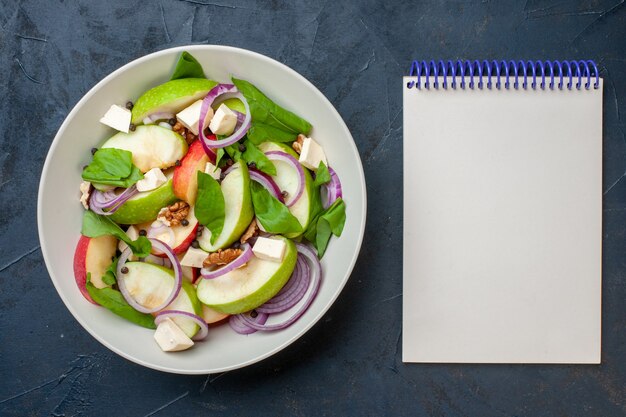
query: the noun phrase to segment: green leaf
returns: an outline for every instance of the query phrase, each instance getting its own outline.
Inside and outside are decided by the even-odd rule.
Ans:
[[[223,148],[218,148],[216,154],[216,161],[215,165],[216,167],[220,167],[220,164],[222,159],[225,154],[225,152]]]
[[[102,280],[106,285],[111,286],[115,284],[117,282],[116,277],[116,272],[119,258],[118,257],[114,257],[114,258],[102,277]]]
[[[145,257],[149,255],[151,250],[151,243],[146,237],[142,236],[135,240],[132,240],[120,227],[107,217],[99,215],[90,210],[84,211],[81,233],[82,235],[93,238],[105,235],[111,235],[125,242],[131,249],[136,256],[141,257]]]
[[[211,244],[214,244],[222,231],[224,225],[225,215],[225,202],[220,185],[215,179],[208,174],[199,171],[197,172],[198,186],[198,193],[195,208],[195,215],[199,222],[209,229],[211,233]]]
[[[256,217],[266,231],[272,233],[297,233],[302,231],[302,227],[296,217],[292,215],[288,208],[274,197],[262,186],[255,181],[251,181],[250,186],[253,204]]]
[[[258,89],[248,81],[232,78],[234,84],[246,99],[250,108],[252,119],[255,123],[262,123],[288,132],[309,134],[312,126],[309,122],[289,111],[279,106],[266,96]]]
[[[276,174],[276,169],[273,163],[267,158],[265,154],[258,149],[249,139],[244,142],[246,149],[243,153],[243,158],[248,164],[253,163],[256,165],[256,168],[270,175],[275,176]]]
[[[331,177],[329,171],[327,167],[324,163],[323,161],[320,161],[318,168],[315,174],[314,186],[320,186],[320,185],[328,183],[331,179]]]
[[[183,78],[206,78],[203,71],[202,67],[198,61],[188,52],[184,51],[179,58],[174,71],[170,80],[173,80]]]
[[[82,171],[82,178],[87,181],[127,188],[143,178],[143,174],[136,166],[132,164],[132,153],[128,151],[114,148],[100,149],[95,153],[92,162]]]
[[[150,329],[157,329],[152,315],[139,312],[132,308],[126,301],[120,292],[109,287],[98,289],[90,282],[90,272],[87,276],[86,288],[90,296],[95,302],[111,311],[115,314],[143,327]]]
[[[239,151],[239,145],[240,144],[236,143],[234,144],[233,144],[223,148],[228,155],[232,158],[235,163],[239,161],[242,157],[242,153],[243,152]]]
[[[345,211],[345,202],[339,197],[329,208],[321,212],[309,225],[304,234],[304,238],[313,243],[317,250],[319,258],[322,258],[327,248],[331,235],[341,236],[345,223],[346,218]]]
[[[298,132],[285,131],[263,123],[257,122],[253,119],[251,126],[246,135],[254,144],[258,145],[266,141],[286,143],[295,141],[297,138]]]

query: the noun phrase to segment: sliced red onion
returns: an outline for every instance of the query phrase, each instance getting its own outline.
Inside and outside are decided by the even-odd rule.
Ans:
[[[302,195],[305,187],[305,177],[304,170],[301,164],[292,156],[285,152],[279,151],[270,151],[265,153],[269,160],[274,161],[281,161],[287,163],[295,169],[298,174],[298,186],[295,193],[291,196],[285,202],[286,206],[289,207],[293,206],[299,199]]]
[[[220,268],[214,270],[210,270],[206,268],[201,268],[201,274],[202,278],[207,279],[214,279],[219,277],[229,272],[242,266],[248,262],[251,258],[253,254],[252,249],[250,245],[246,243],[240,246],[243,251],[237,258],[226,265]]]
[[[222,171],[222,173],[224,174],[224,178],[226,176],[235,169],[238,169],[239,166],[235,164],[231,165],[229,167]]]
[[[256,312],[272,314],[284,312],[295,306],[305,295],[309,285],[310,277],[308,266],[301,256],[299,255],[295,270],[288,283],[294,283],[289,287],[285,286],[275,297],[256,309]]]
[[[136,185],[133,185],[126,189],[120,194],[118,195],[113,191],[102,192],[95,189],[92,192],[89,202],[89,206],[91,210],[98,214],[107,216],[112,214],[124,204],[128,200],[138,193]]]
[[[273,179],[270,176],[255,168],[249,168],[249,174],[251,179],[257,182],[270,192],[269,193],[277,199],[282,203],[285,203],[282,193],[280,189]]]
[[[202,142],[203,148],[210,157],[210,153],[214,153],[214,148],[222,148],[230,145],[241,139],[247,132],[251,125],[251,118],[250,109],[246,99],[237,89],[233,84],[219,84],[211,90],[203,100],[200,112],[198,131],[199,131],[199,138]],[[245,117],[238,128],[229,136],[221,140],[211,141],[204,135],[204,122],[209,109],[216,101],[219,98],[218,102],[232,98],[236,98],[243,102],[246,112]]]
[[[229,324],[232,329],[239,334],[245,334],[243,335],[252,334],[258,331],[249,326],[245,323],[241,317],[243,314],[238,315],[231,315],[229,319]],[[269,316],[268,314],[263,313],[259,313],[255,318],[249,318],[252,320],[261,325],[265,324]]]
[[[167,258],[162,258],[151,254],[146,257],[142,259],[142,261],[151,263],[156,265],[163,266],[164,266],[164,262],[166,259]]]
[[[328,168],[331,178],[329,183],[323,185],[322,187],[325,187],[326,191],[326,200],[324,203],[324,209],[330,207],[337,199],[342,197],[342,188],[341,183],[337,174],[330,166]]]
[[[269,325],[264,324],[260,324],[253,320],[245,314],[241,314],[237,315],[245,325],[253,329],[264,331],[268,331],[281,330],[288,327],[299,319],[309,307],[317,295],[321,282],[321,265],[314,250],[310,246],[299,243],[296,243],[300,257],[306,258],[310,262],[311,281],[311,287],[308,296],[298,310],[289,318],[283,322]]]
[[[166,112],[157,112],[150,115],[149,115],[143,119],[143,124],[145,125],[152,124],[160,120],[168,120],[175,117],[176,116],[172,113]]]
[[[182,268],[176,256],[170,247],[166,244],[157,239],[148,238],[154,248],[156,248],[167,255],[172,264],[174,272],[174,284],[172,292],[166,298],[162,304],[154,308],[147,308],[137,302],[131,295],[126,287],[121,270],[132,253],[130,247],[127,247],[122,253],[119,258],[116,273],[118,278],[117,282],[120,292],[131,307],[143,313],[153,313],[163,309],[173,301],[179,294],[182,284]]]
[[[167,318],[184,318],[193,320],[200,328],[197,334],[190,338],[195,341],[203,340],[208,336],[209,328],[206,322],[199,316],[192,313],[187,312],[178,310],[163,310],[156,315],[155,320],[155,324],[158,325]]]

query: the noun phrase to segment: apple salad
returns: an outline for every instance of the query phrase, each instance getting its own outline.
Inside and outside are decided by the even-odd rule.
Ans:
[[[241,334],[285,329],[299,319],[314,300],[322,281],[321,260],[333,235],[340,236],[345,222],[345,210],[340,181],[321,145],[311,138],[311,123],[277,104],[247,80],[232,78],[228,84],[208,79],[195,57],[183,52],[169,81],[148,90],[133,102],[112,105],[99,121],[117,132],[93,150],[91,161],[83,168],[80,201],[85,208],[81,232],[74,256],[74,271],[79,290],[87,300],[154,332],[154,339],[163,351],[183,351],[209,335],[209,327],[227,322],[234,331]]]

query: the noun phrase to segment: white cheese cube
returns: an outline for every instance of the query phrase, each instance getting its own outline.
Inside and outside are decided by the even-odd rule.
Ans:
[[[209,125],[210,130],[216,135],[228,135],[232,134],[235,128],[237,121],[237,117],[235,113],[224,104],[221,104],[218,108]]]
[[[127,236],[132,240],[136,240],[139,236],[139,229],[134,225],[130,225],[126,231]],[[128,248],[128,245],[124,242],[120,240],[118,244],[118,249],[122,252]],[[132,253],[129,259],[130,260],[132,261],[137,259]]]
[[[123,107],[116,105],[112,105],[102,118],[101,117],[100,122],[117,130],[128,134],[131,120],[131,111]]]
[[[322,147],[316,142],[310,138],[305,138],[303,142],[301,151],[299,161],[302,165],[311,170],[316,171],[319,166],[320,162],[324,161],[324,164],[328,166],[326,157]]]
[[[219,181],[221,176],[221,169],[216,167],[215,165],[210,162],[207,162],[205,168],[204,172],[214,178],[214,179]]]
[[[145,173],[143,179],[139,180],[136,184],[137,190],[140,192],[149,191],[157,188],[166,182],[167,182],[167,178],[159,168],[153,168]]]
[[[278,262],[282,262],[286,249],[286,244],[284,240],[280,239],[273,239],[262,237],[258,237],[252,249],[253,253],[257,258],[272,261]]]
[[[177,114],[176,115],[179,122],[188,129],[195,135],[198,135],[199,131],[199,122],[201,109],[203,100],[202,99],[195,102]],[[203,126],[206,127],[208,122],[212,120],[214,114],[213,109],[209,107],[204,121]]]
[[[203,268],[203,261],[208,257],[208,253],[198,248],[189,247],[186,253],[180,262],[182,266],[186,266],[199,268]]]
[[[185,350],[194,345],[194,343],[180,328],[175,322],[168,317],[159,324],[154,334],[154,338],[162,350],[166,352],[180,351]]]
[[[89,209],[89,204],[88,206],[90,196],[91,184],[91,183],[86,181],[82,181],[79,188],[81,193],[80,201],[85,209]]]

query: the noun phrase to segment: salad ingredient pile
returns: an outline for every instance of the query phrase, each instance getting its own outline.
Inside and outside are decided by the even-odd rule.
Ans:
[[[111,106],[99,122],[119,131],[93,150],[91,162],[83,168],[79,199],[85,209],[80,237],[74,255],[74,271],[79,290],[86,299],[142,327],[154,330],[154,339],[164,352],[184,351],[209,335],[209,327],[228,323],[237,334],[282,330],[296,322],[314,301],[322,282],[323,271],[320,262],[333,235],[341,236],[345,221],[345,208],[340,181],[321,145],[311,137],[312,124],[277,104],[248,81],[234,78],[228,84],[206,79],[202,68],[195,58],[184,51],[170,80],[147,91],[134,102]]]

